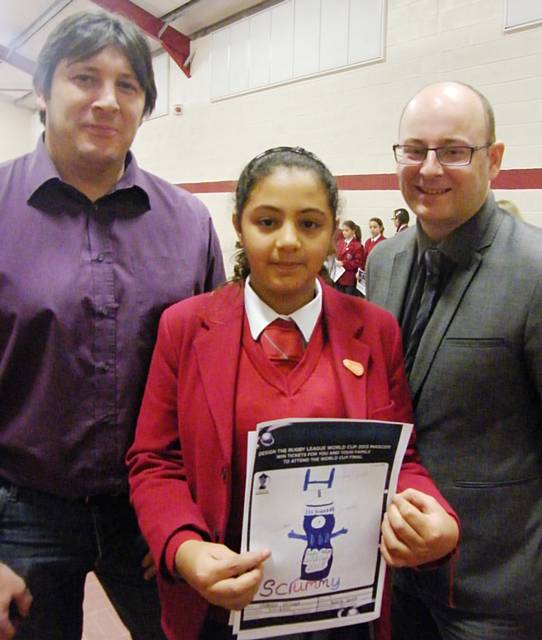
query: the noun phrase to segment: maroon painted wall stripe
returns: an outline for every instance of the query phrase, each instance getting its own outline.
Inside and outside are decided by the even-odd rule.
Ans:
[[[368,174],[336,176],[340,189],[356,191],[391,190],[398,190],[398,182],[395,174]],[[542,168],[535,168],[531,169],[514,169],[502,170],[492,184],[493,188],[500,189],[542,189]],[[193,193],[221,193],[234,192],[236,181],[215,181],[211,182],[181,183],[177,185]]]
[[[502,189],[542,189],[542,168],[534,168],[532,169],[516,169],[502,170],[497,177],[492,183],[493,188]]]
[[[181,187],[190,192],[195,193],[212,193],[233,192],[235,189],[236,181],[217,181],[213,182],[206,182],[184,183],[178,183],[177,186]]]
[[[336,176],[337,182],[340,189],[345,190],[363,191],[368,190],[398,190],[398,182],[395,174],[370,174],[368,175],[352,175]]]

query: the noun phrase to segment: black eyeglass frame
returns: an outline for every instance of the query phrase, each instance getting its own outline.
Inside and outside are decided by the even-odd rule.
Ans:
[[[395,160],[398,164],[414,166],[422,165],[425,161],[429,151],[434,151],[438,160],[441,165],[451,167],[467,166],[471,164],[474,152],[483,149],[491,147],[494,144],[489,142],[485,144],[477,146],[459,145],[432,147],[425,147],[413,145],[404,145],[396,144],[392,146]],[[450,163],[448,162],[443,162],[439,156],[439,153],[444,150],[448,151],[451,149],[467,149],[470,151],[470,155],[466,161]],[[405,148],[406,147],[425,150],[425,153],[423,157],[420,161],[405,161],[398,158],[397,150]]]

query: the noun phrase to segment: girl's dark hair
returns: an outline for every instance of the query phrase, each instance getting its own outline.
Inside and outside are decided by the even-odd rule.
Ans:
[[[344,222],[343,221],[342,225],[347,227],[354,231],[356,239],[357,239],[360,243],[362,238],[361,229],[355,222],[351,220],[348,220]]]
[[[269,176],[274,170],[281,167],[298,169],[310,171],[318,177],[327,194],[328,201],[335,222],[339,207],[339,194],[336,182],[332,174],[322,161],[312,153],[300,147],[281,146],[269,149],[253,158],[244,168],[236,185],[235,198],[235,215],[240,226],[242,213],[253,190],[262,179]],[[236,245],[238,251],[235,258],[233,281],[239,282],[245,280],[250,272],[248,261],[239,241]]]
[[[369,222],[376,222],[379,227],[381,231],[379,232],[383,233],[384,231],[384,226],[383,222],[380,218],[376,217],[372,217]]]
[[[136,26],[121,18],[102,12],[82,12],[73,15],[62,21],[48,37],[39,55],[33,77],[33,86],[49,100],[54,72],[61,61],[66,59],[70,62],[85,60],[95,55],[108,46],[118,47],[124,52],[145,94],[144,114],[149,115],[154,108],[157,96],[150,48],[145,38]],[[45,112],[40,112],[40,120],[45,124]]]

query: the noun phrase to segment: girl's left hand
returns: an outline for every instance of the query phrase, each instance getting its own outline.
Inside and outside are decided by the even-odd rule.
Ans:
[[[457,546],[459,538],[459,528],[456,522],[433,497],[414,489],[407,489],[393,498],[384,517],[381,529],[382,533],[381,552],[387,564],[395,568],[419,566],[442,558],[452,552]]]

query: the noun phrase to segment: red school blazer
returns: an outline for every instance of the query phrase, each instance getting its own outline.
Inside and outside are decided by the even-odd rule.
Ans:
[[[192,538],[224,543],[230,507],[234,405],[244,312],[243,291],[239,285],[228,285],[213,292],[185,300],[167,309],[162,316],[136,432],[135,442],[127,454],[131,495],[141,529],[159,566],[157,579],[162,605],[162,624],[168,640],[197,640],[208,610],[208,603],[184,581],[173,577],[173,567],[166,562],[165,551],[169,540],[181,531]],[[323,309],[336,370],[348,418],[410,422],[412,417],[410,396],[404,372],[400,330],[391,314],[367,301],[340,293],[323,284]],[[430,478],[415,452],[413,435],[401,469],[398,491],[413,487],[434,496],[450,514],[455,515]],[[383,616],[375,623],[376,639],[389,639],[389,592],[383,605]],[[358,378],[342,365],[345,357],[363,364],[364,374]]]
[[[356,276],[358,268],[362,268],[365,261],[364,253],[364,248],[360,242],[354,237],[347,245],[344,238],[339,239],[336,248],[336,258],[341,261],[345,271],[338,280],[337,283],[344,286],[351,286],[357,284]]]
[[[363,262],[362,269],[365,270],[368,257],[373,248],[379,243],[386,239],[382,234],[381,234],[377,240],[373,242],[372,238],[368,238],[365,243],[364,248],[365,249],[364,258]]]

